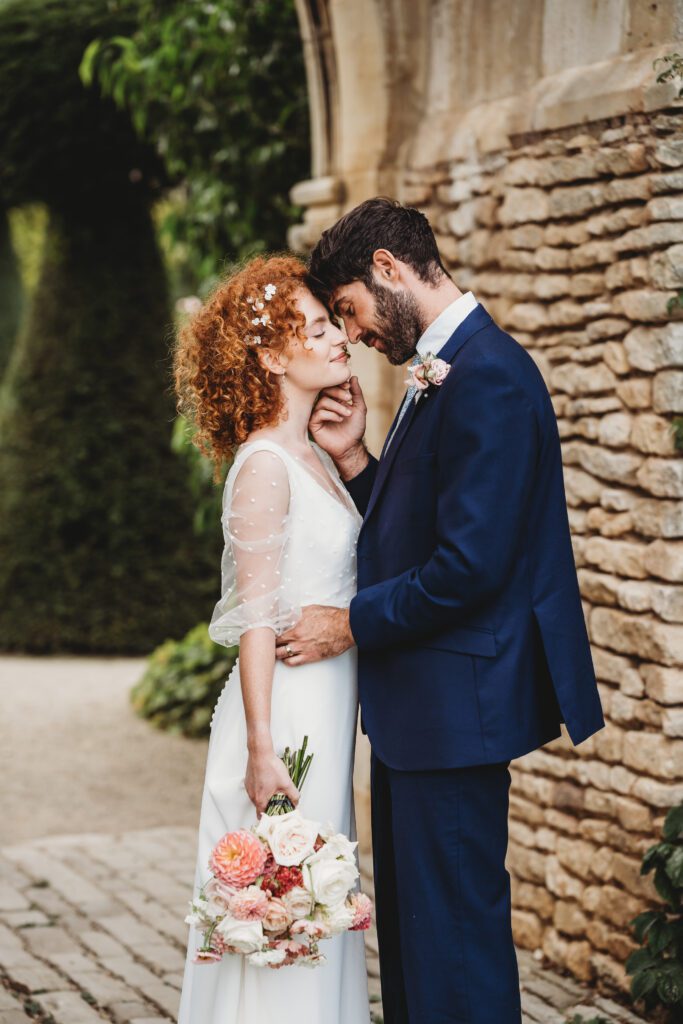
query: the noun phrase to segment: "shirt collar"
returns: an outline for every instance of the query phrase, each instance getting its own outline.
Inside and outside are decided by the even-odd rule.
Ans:
[[[476,307],[478,303],[471,290],[459,297],[446,307],[428,327],[419,339],[417,346],[417,353],[424,358],[429,352],[436,357],[457,328]]]

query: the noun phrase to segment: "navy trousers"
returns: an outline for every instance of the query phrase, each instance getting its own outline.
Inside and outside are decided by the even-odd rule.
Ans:
[[[507,847],[509,763],[442,770],[413,772],[390,769],[373,754],[371,771],[373,851],[384,1024],[520,1024],[521,1016],[518,971],[511,930],[510,879],[504,865]]]

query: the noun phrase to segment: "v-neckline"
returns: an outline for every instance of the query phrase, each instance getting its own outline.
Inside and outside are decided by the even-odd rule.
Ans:
[[[321,476],[307,466],[305,462],[280,443],[268,438],[264,438],[249,443],[256,444],[261,442],[271,444],[281,450],[293,461],[300,465],[307,475],[323,493],[327,495],[333,502],[350,513],[353,511],[350,503],[348,504],[342,497],[341,487],[328,471],[317,453],[313,444],[310,445],[315,457],[321,468],[322,472],[327,478],[339,496],[337,497],[316,477]]]

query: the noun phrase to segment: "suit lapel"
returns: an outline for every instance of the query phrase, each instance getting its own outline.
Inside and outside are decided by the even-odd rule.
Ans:
[[[384,460],[389,440],[392,436],[399,416],[406,396],[404,394],[399,406],[385,439],[380,457],[380,463]]]
[[[403,418],[387,451],[387,442],[385,441],[373,488],[365,515],[366,523],[375,506],[398,452],[418,409],[426,400],[426,394],[421,396],[418,402],[412,401]],[[456,329],[439,353],[438,358],[452,364],[460,348],[472,335],[492,321],[490,316],[479,303]],[[391,437],[397,418],[400,413],[400,406],[387,438]]]

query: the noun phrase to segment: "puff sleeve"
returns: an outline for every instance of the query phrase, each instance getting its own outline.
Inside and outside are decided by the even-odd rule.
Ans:
[[[215,607],[209,627],[209,634],[215,642],[227,646],[235,645],[245,631],[260,627],[270,627],[277,636],[297,621],[302,611],[293,600],[288,582],[287,565],[290,528],[290,483],[286,465],[279,455],[267,449],[250,452],[234,463],[226,480],[223,502],[222,520],[224,547],[221,563],[221,597]]]

